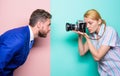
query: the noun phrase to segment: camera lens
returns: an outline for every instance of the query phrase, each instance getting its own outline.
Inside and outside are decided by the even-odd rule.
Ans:
[[[74,29],[76,29],[76,25],[74,24],[66,23],[66,31],[76,30]]]
[[[84,21],[80,20],[75,24],[67,23],[66,24],[66,31],[72,31],[73,30],[82,32],[86,32],[86,23]]]
[[[70,31],[70,24],[68,23],[66,23],[66,31]]]

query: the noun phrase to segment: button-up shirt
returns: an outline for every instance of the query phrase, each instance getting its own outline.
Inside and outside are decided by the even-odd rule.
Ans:
[[[100,76],[120,76],[120,39],[117,32],[111,27],[110,26],[106,26],[106,28],[104,31],[105,26],[103,25],[101,25],[100,30],[98,34],[98,36],[102,36],[99,40],[91,40],[96,49],[99,49],[101,45],[111,46],[110,47],[110,48],[109,50],[106,54],[98,63],[98,69]],[[95,32],[94,34],[89,35],[92,37],[96,37],[96,36]],[[102,35],[103,33],[103,36]]]

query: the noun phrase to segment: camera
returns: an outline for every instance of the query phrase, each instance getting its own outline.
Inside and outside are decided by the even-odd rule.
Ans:
[[[66,23],[66,31],[72,31],[73,30],[83,32],[85,33],[86,31],[86,23],[84,21],[80,20],[78,20],[76,24]]]

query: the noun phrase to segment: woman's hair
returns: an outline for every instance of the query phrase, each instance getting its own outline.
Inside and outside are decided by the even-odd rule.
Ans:
[[[93,20],[97,20],[101,19],[102,23],[101,21],[101,24],[105,24],[106,26],[106,23],[101,17],[99,13],[99,12],[94,9],[90,9],[92,10],[88,10],[84,15],[84,17],[89,18]]]

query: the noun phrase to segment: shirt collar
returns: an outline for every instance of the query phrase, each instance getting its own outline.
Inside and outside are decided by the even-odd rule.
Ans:
[[[101,36],[103,35],[105,26],[106,25],[102,24],[99,31],[98,35]]]
[[[98,36],[101,37],[103,35],[105,26],[106,25],[102,24],[98,33]],[[97,37],[96,33],[93,33],[89,35],[92,37],[95,38],[97,38]]]
[[[34,40],[34,35],[32,30],[30,26],[28,25],[30,32],[30,41]]]

